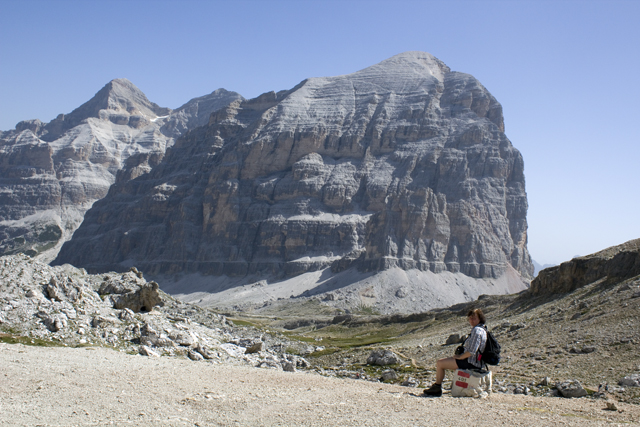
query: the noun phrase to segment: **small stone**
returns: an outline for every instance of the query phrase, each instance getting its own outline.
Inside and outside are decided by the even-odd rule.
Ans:
[[[292,362],[288,361],[283,361],[282,363],[282,367],[283,371],[290,372],[294,372],[296,371],[295,366]]]
[[[126,322],[131,322],[135,321],[135,319],[133,311],[128,308],[124,308],[120,313],[119,315],[119,319]]]
[[[264,343],[261,341],[257,341],[253,343],[246,347],[245,354],[250,354],[257,353],[261,351],[262,351],[263,345]]]
[[[392,381],[397,379],[398,378],[397,374],[393,369],[389,369],[382,372],[382,380],[385,381]]]
[[[509,332],[511,332],[515,331],[519,329],[525,328],[527,326],[523,323],[518,323],[520,324],[514,324],[510,325],[509,330]]]
[[[117,324],[121,323],[120,322],[117,318],[108,316],[97,316],[92,319],[92,323],[91,323],[94,328],[101,327],[105,328]]]
[[[139,349],[139,354],[150,357],[160,357],[160,355],[154,351],[149,348],[148,346],[142,345],[141,345]]]
[[[420,382],[412,377],[409,377],[409,378],[402,382],[401,385],[401,386],[408,387],[418,387],[419,383]]]
[[[538,384],[538,385],[543,386],[549,386],[551,384],[551,380],[550,377],[544,377]]]
[[[606,410],[617,411],[618,409],[615,403],[613,402],[608,401],[607,403],[606,401]]]
[[[193,350],[189,350],[188,352],[188,356],[191,360],[198,361],[204,360],[204,359],[203,355],[198,352]]]
[[[447,339],[445,343],[445,345],[457,344],[458,343],[464,342],[464,337],[458,334],[451,334]]]

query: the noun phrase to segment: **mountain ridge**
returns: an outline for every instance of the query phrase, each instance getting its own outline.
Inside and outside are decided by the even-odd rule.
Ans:
[[[109,197],[96,203],[72,241],[61,250],[56,263],[68,262],[95,271],[130,268],[134,264],[148,275],[179,274],[225,275],[235,277],[269,276],[276,280],[330,267],[333,274],[352,268],[374,272],[396,267],[406,270],[459,273],[477,279],[497,279],[505,274],[508,265],[527,278],[534,271],[526,247],[526,200],[523,159],[504,134],[502,107],[478,81],[468,74],[452,72],[431,54],[408,52],[349,75],[306,79],[289,91],[268,92],[250,100],[235,100],[213,114],[207,124],[184,134],[149,175],[113,186]]]
[[[172,110],[153,103],[128,79],[114,79],[108,83],[89,100],[68,114],[62,114],[47,124],[36,119],[19,122],[15,129],[0,133],[0,254],[26,253],[48,262],[55,258],[63,242],[70,238],[83,219],[85,211],[97,200],[105,196],[110,186],[117,180],[132,179],[148,172],[161,160],[167,147],[171,146],[177,136],[194,126],[192,122],[202,116],[208,117],[213,110],[241,96],[233,91],[215,92],[205,97],[203,106],[201,99],[193,100],[185,104],[200,106],[196,111],[186,111],[180,107],[175,110],[177,117],[171,117]],[[163,127],[172,129],[163,133]]]

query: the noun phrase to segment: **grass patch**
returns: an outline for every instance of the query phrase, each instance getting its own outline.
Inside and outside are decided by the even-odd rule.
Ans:
[[[356,314],[367,315],[380,315],[380,312],[372,306],[362,304],[360,305],[359,305],[356,311],[355,310]]]
[[[286,336],[287,338],[298,341],[310,343],[315,343],[316,339],[312,337],[300,335],[297,335],[287,331],[282,331],[282,334]]]
[[[232,321],[234,325],[242,326],[251,327],[261,328],[262,326],[256,323],[251,322],[247,320],[241,320],[241,319],[226,317],[231,321]]]
[[[310,354],[309,353],[309,357],[320,357],[333,354],[341,350],[337,348],[324,348],[326,349],[320,351],[316,351]]]
[[[56,343],[56,342],[22,336],[17,336],[6,334],[0,334],[0,342],[8,344],[20,344],[32,346],[47,347],[62,347],[65,346],[61,343]]]
[[[359,336],[340,338],[325,338],[323,341],[333,346],[345,349],[361,347],[388,343],[392,341],[389,337],[376,335],[369,336]]]

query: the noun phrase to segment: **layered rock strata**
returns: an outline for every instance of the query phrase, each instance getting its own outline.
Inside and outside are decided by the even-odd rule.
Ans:
[[[66,115],[62,114],[48,124],[35,120],[19,122],[15,129],[0,134],[0,254],[26,253],[48,262],[55,258],[63,242],[69,239],[93,203],[106,195],[109,188],[117,179],[126,181],[146,173],[161,160],[167,147],[173,144],[174,138],[186,130],[207,121],[211,112],[241,97],[235,93],[219,90],[207,96],[195,99],[174,111],[159,106],[149,101],[141,91],[126,79],[118,79],[110,82],[89,101]]]
[[[236,101],[212,115],[207,125],[183,135],[149,174],[113,186],[107,197],[95,203],[71,241],[64,245],[55,263],[71,263],[94,271],[121,270],[136,264],[146,274],[263,275],[288,276],[331,267],[334,273],[356,266],[362,271],[376,271],[398,266],[404,269],[460,273],[477,278],[497,278],[511,267],[526,277],[534,271],[527,249],[526,200],[523,159],[505,135],[501,106],[481,84],[470,75],[451,71],[444,63],[427,53],[407,52],[350,75],[307,79],[291,90],[267,93],[249,101]]]
[[[640,239],[635,239],[617,246],[611,247],[590,255],[575,258],[559,265],[542,270],[531,283],[530,291],[534,295],[542,295],[562,293],[567,293],[600,280],[607,280],[616,282],[636,276],[640,274]]]

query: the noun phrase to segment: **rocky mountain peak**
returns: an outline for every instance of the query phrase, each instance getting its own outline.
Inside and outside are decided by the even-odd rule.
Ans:
[[[160,107],[156,104],[149,101],[142,91],[128,80],[123,78],[110,81],[88,101],[68,114],[61,114],[45,126],[41,138],[46,141],[52,141],[57,139],[70,129],[78,125],[88,118],[96,118],[110,121],[115,124],[126,125],[137,128],[143,127],[160,116],[170,115],[171,109]]]
[[[119,111],[125,111],[130,114],[141,114],[150,117],[160,116],[169,114],[171,110],[167,108],[161,108],[156,104],[149,101],[146,96],[140,89],[127,79],[122,78],[111,81],[92,98],[85,106],[89,104],[95,105],[98,109],[105,109]]]
[[[84,213],[94,202],[104,196],[114,181],[125,181],[149,172],[163,157],[166,149],[183,133],[208,121],[212,112],[241,96],[222,89],[189,102],[172,114],[172,110],[160,107],[149,101],[145,94],[127,79],[115,79],[108,83],[88,101],[68,114],[62,114],[47,124],[37,120],[20,121],[13,130],[0,133],[0,254],[13,254],[21,252],[48,261],[56,256],[63,242],[69,238],[83,219]]]
[[[430,75],[434,77],[440,81],[444,81],[444,74],[451,72],[450,68],[440,60],[434,56],[426,52],[414,51],[410,51],[401,53],[372,66],[366,68],[353,74],[370,76],[374,75],[379,77],[383,76],[387,79],[392,80],[399,74],[409,75],[414,74],[419,77]]]
[[[55,263],[70,263],[96,272],[135,266],[154,276],[193,274],[242,278],[235,281],[282,280],[322,269],[329,275],[353,272],[382,272],[394,269],[434,274],[447,273],[455,275],[458,288],[464,277],[495,282],[507,277],[493,292],[514,292],[526,286],[519,276],[529,277],[533,271],[526,245],[526,197],[522,157],[505,135],[500,103],[471,75],[455,72],[428,53],[408,52],[351,74],[331,77],[310,78],[288,91],[266,93],[250,101],[238,99],[211,115],[207,124],[183,135],[151,173],[113,186],[107,197],[93,205],[71,241],[62,248]],[[383,304],[390,289],[371,279],[366,303]],[[417,306],[425,306],[432,297],[415,280],[407,285],[426,300],[415,299]],[[480,285],[460,293],[463,299],[476,292]]]

